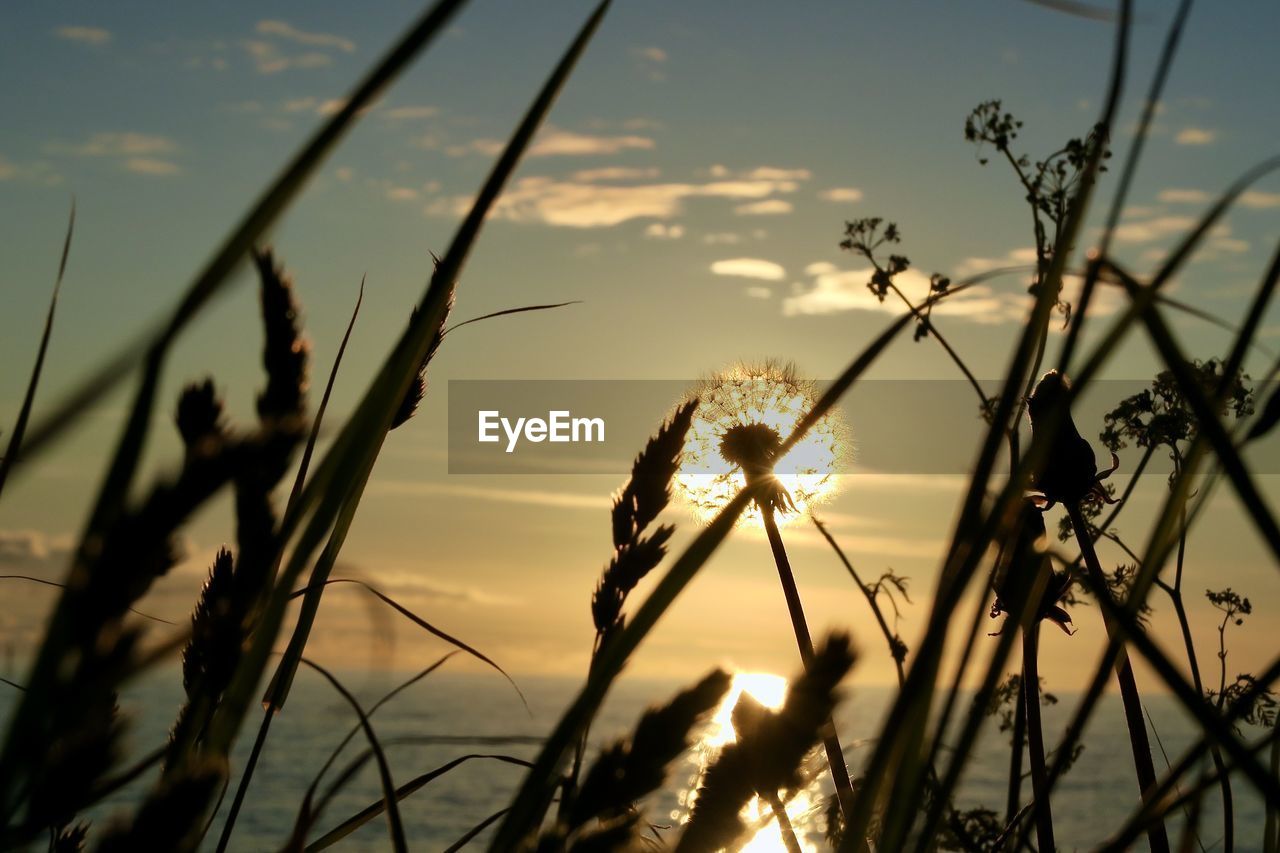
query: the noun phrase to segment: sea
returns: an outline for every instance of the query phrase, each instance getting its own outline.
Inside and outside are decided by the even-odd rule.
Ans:
[[[577,678],[516,677],[528,707],[500,675],[438,671],[414,684],[378,710],[371,720],[385,748],[395,784],[400,785],[464,756],[474,755],[402,800],[401,812],[410,850],[443,851],[509,802],[523,776],[523,768],[485,755],[506,755],[529,760],[582,684]],[[347,702],[318,674],[304,670],[272,728],[257,772],[236,825],[230,850],[253,852],[279,850],[292,828],[305,792],[334,749],[358,722]],[[1058,847],[1061,851],[1089,850],[1106,841],[1137,805],[1137,791],[1119,698],[1110,694],[1103,699],[1085,736],[1086,749],[1055,791],[1052,803]],[[128,746],[135,757],[163,743],[181,699],[180,672],[162,669],[126,689],[119,702],[130,722]],[[698,744],[670,775],[666,788],[646,802],[645,818],[670,839],[687,811],[697,776],[720,744],[732,738],[726,703],[698,735]],[[1009,764],[1008,738],[991,721],[972,756],[957,799],[959,807],[985,806],[1004,814]],[[624,678],[614,689],[591,730],[591,752],[629,731],[646,707],[663,701],[684,685],[676,681]],[[894,692],[888,688],[853,688],[840,708],[837,723],[850,765],[856,770],[867,758]],[[1158,771],[1195,741],[1196,728],[1169,696],[1145,696]],[[382,797],[372,761],[335,796],[309,837],[312,841]],[[1243,778],[1235,781],[1237,852],[1262,853],[1263,802]],[[822,791],[814,788],[798,795],[788,807],[804,848],[822,851]],[[367,709],[409,675],[400,673],[347,671],[335,673]],[[378,816],[331,848],[340,851],[390,850],[385,819]],[[1215,788],[1204,804],[1194,850],[1222,850],[1221,811]],[[86,815],[98,826],[117,818],[137,803],[151,777],[145,777]],[[773,676],[744,673],[736,677],[732,694],[746,689],[767,704],[779,701],[786,684]],[[1058,704],[1044,708],[1046,741],[1055,743],[1079,697],[1060,693]],[[748,834],[743,851],[782,850],[775,823]],[[234,768],[242,767],[262,714],[254,712],[237,745]],[[331,779],[366,747],[364,734],[357,732],[326,778]],[[231,798],[228,793],[203,849],[213,850]],[[16,694],[0,684],[0,721],[7,721]],[[491,829],[481,832],[464,850],[486,850]],[[1184,827],[1181,813],[1168,824],[1175,844]],[[1030,799],[1030,780],[1025,781],[1022,799]],[[1147,850],[1143,841],[1131,849]]]

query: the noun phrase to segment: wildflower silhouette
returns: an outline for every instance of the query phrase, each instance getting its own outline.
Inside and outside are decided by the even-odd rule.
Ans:
[[[795,579],[779,528],[778,516],[791,520],[834,492],[837,484],[836,468],[844,454],[844,425],[836,414],[828,413],[785,455],[780,454],[784,437],[790,435],[816,402],[811,383],[798,379],[793,366],[769,362],[757,365],[737,365],[700,384],[689,397],[699,400],[685,443],[676,483],[680,494],[696,514],[709,519],[746,486],[755,490],[751,509],[741,517],[764,527],[782,585],[802,662],[808,670],[814,660],[814,647]],[[854,793],[835,726],[829,718],[824,728],[823,741],[836,792],[846,811]]]

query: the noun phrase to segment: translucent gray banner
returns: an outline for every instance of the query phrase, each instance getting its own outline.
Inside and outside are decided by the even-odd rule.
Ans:
[[[698,387],[698,380],[449,380],[448,385],[448,469],[451,474],[626,474],[635,456],[679,403]],[[846,451],[837,459],[840,474],[962,475],[969,471],[985,429],[977,391],[965,380],[862,380],[845,395],[836,410],[845,427],[840,441]],[[1151,387],[1149,381],[1110,380],[1093,383],[1074,408],[1074,419],[1082,434],[1093,445],[1101,467],[1110,467],[1109,453],[1099,437],[1105,426],[1104,416],[1123,401]],[[1248,445],[1247,458],[1256,474],[1280,474],[1280,439],[1273,435]],[[1120,452],[1119,477],[1134,469],[1143,451],[1132,442]],[[1149,475],[1168,475],[1167,452],[1159,451],[1146,470]],[[1275,388],[1255,388],[1256,406],[1259,410]],[[999,381],[979,381],[988,397],[998,392]],[[819,395],[830,382],[818,380],[812,384]],[[1024,417],[1022,432],[1029,436],[1029,425]]]

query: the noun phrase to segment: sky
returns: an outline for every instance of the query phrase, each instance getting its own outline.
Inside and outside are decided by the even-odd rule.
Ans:
[[[1034,158],[1087,131],[1099,112],[1111,51],[1112,26],[1027,2],[633,2],[617,1],[490,220],[460,283],[457,318],[523,305],[574,300],[581,304],[473,325],[451,337],[432,365],[423,413],[388,441],[342,556],[342,573],[365,578],[518,673],[582,674],[591,649],[590,592],[610,552],[608,505],[620,475],[448,474],[447,379],[695,379],[741,360],[791,359],[805,376],[832,378],[899,309],[868,294],[866,264],[838,248],[845,220],[878,215],[900,224],[912,291],[934,270],[957,276],[1026,260],[1032,237],[1020,190],[1001,163],[982,164],[961,133],[967,112],[994,97],[1026,122],[1020,143]],[[399,0],[353,5],[329,1],[248,4],[12,3],[0,15],[0,288],[0,427],[7,431],[21,401],[73,196],[78,222],[36,417],[91,366],[164,314],[252,199],[421,8]],[[328,416],[338,424],[386,353],[498,150],[590,7],[577,1],[476,0],[365,116],[270,235],[296,282],[314,352],[313,375],[326,374],[363,277],[366,295]],[[1243,1],[1194,9],[1117,237],[1116,255],[1147,273],[1228,182],[1277,150],[1280,67],[1271,59],[1280,6]],[[743,529],[706,567],[635,658],[633,673],[693,674],[719,663],[785,673],[795,667],[795,648],[764,537]],[[863,472],[822,512],[865,577],[892,569],[912,579],[900,629],[910,646],[922,627],[963,484],[959,477]],[[60,578],[127,402],[117,393],[86,413],[74,433],[9,486],[0,504],[0,563],[4,569]],[[1247,193],[1171,288],[1178,299],[1235,322],[1266,266],[1280,222],[1280,180],[1269,179]],[[261,378],[255,289],[245,268],[233,288],[179,341],[161,399],[174,401],[183,382],[213,375],[234,417],[248,424]],[[1219,491],[1188,554],[1190,615],[1206,660],[1218,637],[1201,588],[1231,586],[1251,596],[1260,612],[1280,604],[1269,562],[1229,490]],[[310,647],[319,661],[412,669],[439,647],[346,588],[329,592]],[[894,678],[863,600],[818,536],[798,524],[785,532],[814,629],[848,625],[866,652],[856,678],[874,685]],[[936,321],[980,377],[998,377],[1025,315],[1025,282],[1014,276],[958,299]],[[225,499],[186,530],[187,559],[141,604],[149,613],[184,620],[216,548],[234,537]],[[1124,153],[1174,4],[1138,2],[1128,89],[1112,147]],[[1042,669],[1052,689],[1071,689],[1092,669],[1103,631],[1096,610],[1082,611],[1077,635],[1046,637]],[[0,624],[15,657],[28,654],[51,591],[7,581]],[[875,379],[957,379],[939,346],[902,339],[872,371]],[[1233,633],[1232,667],[1258,666],[1275,648],[1260,617]],[[1192,355],[1221,355],[1230,337],[1211,325],[1179,314],[1172,321]],[[180,455],[166,403],[147,453],[150,476],[172,470]],[[1113,379],[1148,379],[1157,360],[1138,335],[1109,368]],[[1138,541],[1165,488],[1163,476],[1145,477],[1126,520]],[[1167,603],[1154,621],[1159,640],[1176,651],[1178,638]],[[674,506],[677,550],[696,531],[696,518]],[[1121,301],[1107,293],[1099,301],[1095,334]],[[1260,342],[1275,347],[1280,325],[1273,311]],[[666,411],[635,413],[655,429]]]

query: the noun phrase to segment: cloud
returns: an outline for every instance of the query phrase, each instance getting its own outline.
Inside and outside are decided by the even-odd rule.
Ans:
[[[652,138],[636,135],[592,135],[548,127],[537,137],[526,153],[525,157],[578,156],[594,156],[614,154],[628,150],[651,150],[656,146]],[[463,156],[469,154],[478,154],[488,157],[496,156],[504,150],[505,142],[496,139],[482,138],[464,144],[451,146],[445,150],[449,156]]]
[[[262,74],[274,74],[290,69],[314,69],[330,65],[332,60],[329,54],[317,51],[311,51],[298,54],[286,55],[272,42],[255,39],[249,39],[240,43],[253,62],[257,71]]]
[[[419,481],[375,480],[369,487],[371,491],[387,494],[426,497],[448,497],[559,508],[600,510],[609,507],[610,499],[607,494],[592,494],[515,489],[506,489],[450,483],[436,483]]]
[[[824,200],[832,202],[845,203],[857,202],[863,199],[863,193],[860,189],[849,187],[836,187],[825,190],[818,193],[818,197]]]
[[[734,212],[740,215],[779,215],[791,213],[794,205],[784,199],[768,199],[762,201],[745,204],[735,207]]]
[[[702,183],[660,183],[625,185],[600,184],[546,177],[528,177],[516,181],[494,206],[492,216],[510,221],[580,228],[610,227],[636,218],[671,219],[682,211],[683,202],[691,198],[764,199],[776,193],[795,191],[795,182],[733,180]],[[427,214],[457,216],[470,209],[471,197],[452,197],[427,207]]]
[[[713,274],[721,276],[741,277],[771,281],[780,281],[786,278],[785,268],[774,262],[762,259],[743,257],[716,261],[711,264],[710,269]]]
[[[740,243],[743,239],[741,235],[731,232],[711,232],[703,235],[702,242],[709,245],[721,245],[719,244],[731,245]]]
[[[430,106],[402,106],[383,110],[380,114],[382,118],[392,121],[416,120],[436,117],[439,113],[438,108]]]
[[[41,531],[31,530],[0,530],[0,566],[10,567],[19,566],[28,566],[60,562],[70,553],[71,545],[68,537],[50,537]]]
[[[661,171],[656,167],[644,168],[618,167],[604,167],[595,169],[581,170],[574,173],[572,178],[577,181],[588,182],[626,180],[639,180],[657,178]]]
[[[532,157],[561,156],[572,155],[576,156],[614,154],[626,150],[651,150],[656,146],[651,138],[635,135],[602,136],[578,133],[571,131],[550,128],[536,139],[526,155]]]
[[[168,161],[154,158],[142,157],[134,157],[126,160],[123,167],[132,173],[155,176],[171,176],[181,172],[180,166]]]
[[[684,226],[676,224],[669,225],[659,222],[649,224],[645,229],[644,234],[645,238],[660,239],[679,239],[683,237],[685,233]]]
[[[273,36],[309,46],[334,48],[347,53],[354,52],[355,44],[350,40],[340,36],[316,32],[308,32],[297,29],[284,21],[276,20],[263,20],[258,22],[255,28],[259,34]]]
[[[1194,218],[1186,216],[1164,216],[1146,220],[1122,223],[1114,230],[1114,238],[1120,243],[1142,243],[1155,241],[1172,235],[1187,232],[1198,224]]]
[[[1217,137],[1217,132],[1208,128],[1188,127],[1179,131],[1175,136],[1174,140],[1177,145],[1201,146],[1208,145],[1214,142]]]
[[[1257,191],[1250,190],[1242,193],[1239,199],[1239,203],[1245,207],[1255,209],[1266,209],[1280,207],[1280,193]]]
[[[641,59],[658,64],[665,63],[668,59],[668,54],[664,49],[654,46],[635,48],[632,51],[633,55]]]
[[[1161,202],[1171,204],[1203,204],[1211,200],[1210,194],[1204,190],[1171,188],[1160,192],[1156,198]]]
[[[801,168],[781,168],[765,166],[760,166],[744,173],[740,176],[749,180],[803,181],[811,178],[812,174],[810,170]]]
[[[389,187],[386,191],[386,197],[392,201],[412,201],[418,198],[418,191],[409,187]]]
[[[63,143],[54,143],[47,147],[53,153],[84,157],[119,157],[146,156],[173,153],[177,148],[176,144],[166,137],[132,132],[102,132],[92,134],[86,142],[75,145]]]
[[[372,574],[371,584],[381,592],[393,598],[417,597],[463,604],[473,604],[493,606],[507,606],[520,603],[518,599],[494,595],[474,587],[459,587],[439,582],[413,571],[395,571],[379,570]],[[368,574],[353,566],[340,566],[336,567],[343,574],[359,577]]]
[[[15,177],[18,172],[17,167],[6,159],[1,153],[0,155],[0,180],[9,180]]]
[[[835,314],[851,311],[862,311],[900,315],[908,309],[894,293],[882,301],[867,287],[873,273],[871,267],[843,270],[828,262],[816,262],[806,266],[805,273],[811,281],[793,285],[793,292],[782,300],[782,314],[791,317]],[[1009,292],[1002,292],[985,285],[975,285],[936,304],[931,316],[964,319],[983,324],[995,324],[1025,321],[1029,303],[1024,288],[1014,288]],[[924,302],[930,293],[931,285],[928,276],[912,267],[894,278],[895,284],[912,303],[918,306]],[[1100,288],[1091,304],[1090,317],[1111,314],[1123,303],[1124,297],[1115,288]],[[1069,276],[1064,279],[1063,300],[1075,303],[1082,284],[1078,277]],[[1025,250],[1015,250],[1002,259],[969,259],[987,269],[1009,265],[1005,262]]]
[[[312,96],[308,96],[285,101],[282,106],[282,110],[286,113],[314,113],[321,116],[330,116],[340,111],[347,103],[346,99],[320,99]]]
[[[976,257],[966,258],[953,267],[953,275],[962,279],[1000,268],[1024,266],[1035,264],[1037,258],[1035,249],[1029,247],[1009,251],[1005,256],[996,258]]]
[[[748,286],[744,291],[746,296],[756,299],[768,299],[772,297],[773,293],[772,289],[768,287],[758,286]]]
[[[62,176],[46,161],[35,161],[24,163],[18,163],[7,159],[4,155],[0,153],[0,181],[27,181],[48,186],[59,184],[62,180]]]
[[[88,26],[63,26],[52,31],[57,38],[89,45],[101,45],[109,43],[113,38],[112,33],[106,29]]]

